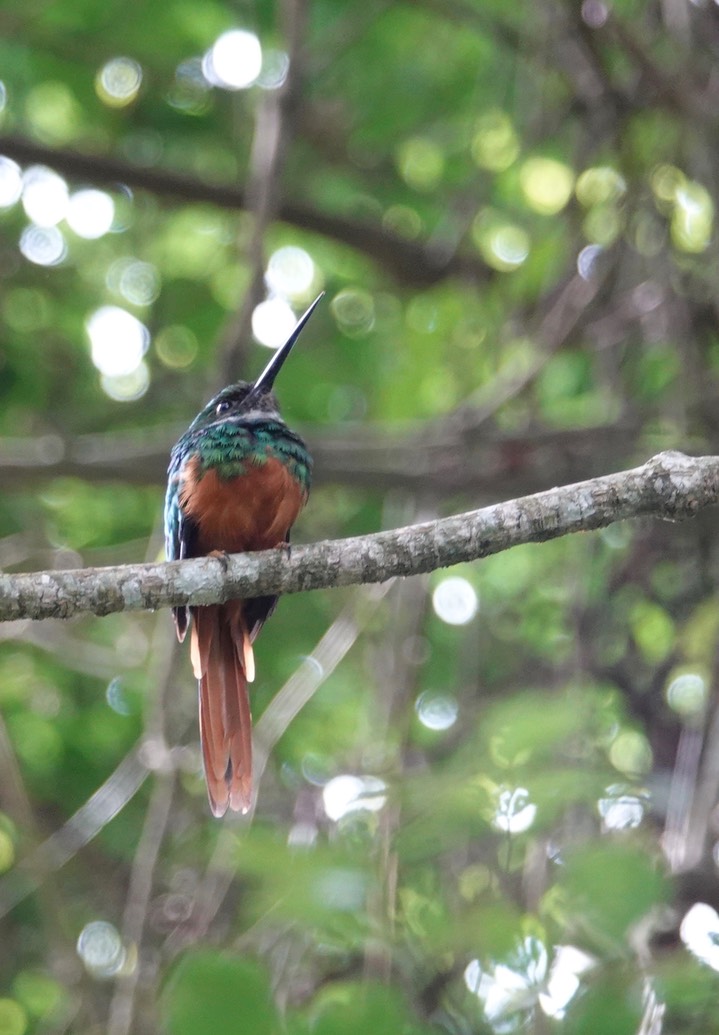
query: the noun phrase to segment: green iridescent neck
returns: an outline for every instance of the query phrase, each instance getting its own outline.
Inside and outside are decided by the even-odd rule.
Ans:
[[[303,441],[280,420],[269,419],[251,422],[231,421],[216,424],[203,430],[194,444],[194,451],[199,457],[202,471],[214,470],[222,479],[230,479],[246,474],[250,466],[261,466],[271,459],[276,459],[283,463],[305,492],[309,492],[312,462]]]

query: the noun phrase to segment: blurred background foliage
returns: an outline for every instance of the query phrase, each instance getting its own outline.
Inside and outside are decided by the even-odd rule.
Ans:
[[[215,387],[255,373],[318,289],[328,294],[279,384],[285,416],[306,435],[316,458],[315,491],[296,534],[307,541],[418,521],[626,467],[665,447],[719,453],[718,253],[714,211],[719,163],[719,8],[709,0],[444,0],[166,0],[162,3],[5,0],[0,16],[0,566],[9,571],[141,561],[161,555],[160,512],[168,448]],[[254,818],[211,820],[201,778],[192,674],[165,612],[0,627],[0,1033],[276,1033],[603,1033],[718,1032],[719,956],[719,722],[715,691],[719,626],[715,516],[707,513],[688,525],[632,522],[399,584],[287,598],[259,640],[254,706],[261,779]]]

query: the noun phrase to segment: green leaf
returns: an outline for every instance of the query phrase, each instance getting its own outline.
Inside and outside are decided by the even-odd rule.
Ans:
[[[163,1019],[170,1035],[217,1035],[221,1032],[250,1032],[254,1035],[270,1035],[277,1030],[277,1015],[271,996],[269,978],[264,969],[253,960],[210,950],[198,950],[185,955],[174,970],[163,993],[161,1006]]]
[[[603,980],[599,981],[586,991],[580,994],[575,1004],[570,1007],[562,1029],[566,1035],[636,1035],[643,1013],[639,984],[613,975]]]
[[[603,840],[587,844],[568,855],[562,881],[568,900],[568,910],[577,928],[583,932],[597,945],[618,947],[624,940],[629,928],[653,907],[668,901],[670,886],[658,863],[645,851],[638,846],[617,841]]]
[[[381,1035],[409,1035],[416,1030],[407,1006],[399,991],[394,988],[376,984],[360,982],[337,982],[320,992],[313,1003],[309,1018],[309,1031],[314,1035]]]

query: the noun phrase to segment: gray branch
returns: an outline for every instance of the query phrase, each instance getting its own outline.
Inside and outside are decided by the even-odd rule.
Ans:
[[[151,609],[187,604],[204,605],[240,598],[384,581],[393,577],[414,575],[491,555],[521,544],[546,541],[574,532],[594,530],[624,519],[645,516],[676,520],[692,516],[704,507],[719,502],[719,457],[690,458],[678,452],[663,452],[637,468],[554,489],[447,518],[364,536],[293,547],[291,553],[281,550],[231,556],[227,559],[202,558],[164,564],[151,564],[0,575],[0,620],[66,618],[86,611],[100,616],[119,611]]]

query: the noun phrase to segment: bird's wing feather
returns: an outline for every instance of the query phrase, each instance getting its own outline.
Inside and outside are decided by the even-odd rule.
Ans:
[[[194,540],[197,532],[194,523],[183,513],[180,503],[181,458],[173,451],[168,473],[168,483],[165,500],[164,513],[165,547],[167,561],[180,560],[194,555]],[[173,608],[173,616],[179,641],[184,641],[191,615],[187,606]]]

